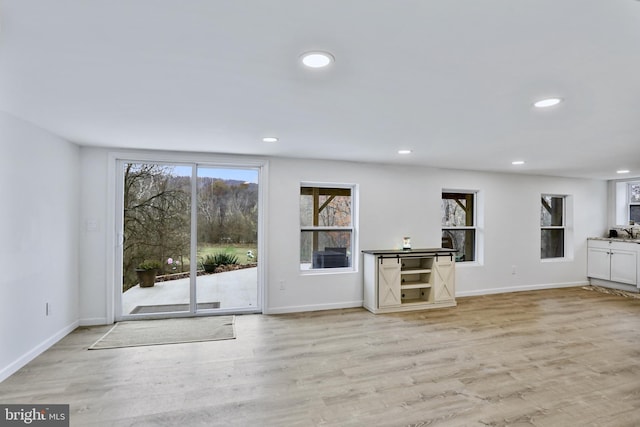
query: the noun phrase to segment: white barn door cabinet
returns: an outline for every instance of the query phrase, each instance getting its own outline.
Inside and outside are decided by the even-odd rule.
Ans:
[[[450,249],[437,248],[433,249],[395,250],[364,250],[364,308],[374,313],[383,313],[455,306],[455,251]]]

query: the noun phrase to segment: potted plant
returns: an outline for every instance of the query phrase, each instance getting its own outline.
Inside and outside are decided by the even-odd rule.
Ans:
[[[204,259],[202,264],[205,271],[205,272],[209,273],[213,273],[219,264],[216,259],[217,258],[213,255],[209,254],[210,255],[206,255]]]
[[[140,287],[153,287],[155,283],[156,276],[158,271],[162,266],[159,261],[151,260],[146,260],[139,264],[136,270]]]

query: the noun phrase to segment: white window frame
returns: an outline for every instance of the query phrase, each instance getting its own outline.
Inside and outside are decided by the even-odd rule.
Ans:
[[[304,275],[315,274],[325,274],[336,273],[357,272],[357,262],[359,257],[355,256],[358,252],[357,243],[357,228],[358,188],[357,184],[316,182],[305,181],[300,183],[300,190],[304,187],[327,188],[338,188],[349,189],[351,192],[351,227],[345,227],[309,226],[303,226],[300,223],[300,238],[303,232],[314,231],[350,231],[351,235],[351,241],[350,266],[346,267],[326,268],[303,268],[299,258],[302,249],[299,245],[298,256],[298,260],[300,273]]]
[[[543,261],[562,260],[568,258],[568,236],[569,234],[567,224],[567,217],[569,196],[562,194],[558,194],[542,193],[540,196],[540,202],[545,197],[562,198],[562,225],[556,226],[545,226],[540,223],[540,259]],[[563,230],[563,252],[561,256],[547,257],[542,257],[542,234],[544,230],[552,230],[557,229]]]
[[[480,264],[480,255],[479,251],[480,245],[479,241],[481,239],[479,223],[478,225],[479,216],[478,212],[480,203],[479,190],[442,189],[441,194],[441,202],[442,200],[442,194],[447,193],[465,194],[473,195],[473,211],[472,216],[473,226],[447,226],[441,225],[441,233],[447,230],[451,230],[455,231],[460,230],[474,230],[473,260],[457,261],[457,263],[471,265],[476,264]]]
[[[627,223],[632,220],[631,219],[631,206],[640,206],[640,201],[635,202],[631,200],[631,190],[632,186],[637,185],[635,186],[640,186],[640,181],[633,181],[627,183],[627,194],[626,192],[627,207],[626,211],[627,217]],[[640,223],[640,222],[636,222],[636,224]]]

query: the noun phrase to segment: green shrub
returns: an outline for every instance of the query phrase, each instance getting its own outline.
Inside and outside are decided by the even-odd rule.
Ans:
[[[144,261],[138,265],[138,269],[145,270],[158,270],[162,268],[162,264],[159,261],[155,260],[146,260]]]
[[[238,259],[236,255],[222,252],[223,253],[218,253],[211,255],[207,255],[204,259],[203,264],[208,265],[229,265],[238,263]]]

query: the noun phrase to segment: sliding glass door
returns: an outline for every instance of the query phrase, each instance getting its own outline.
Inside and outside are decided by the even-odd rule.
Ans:
[[[260,310],[259,297],[260,293],[258,272],[259,180],[259,169],[208,165],[126,161],[121,159],[118,163],[120,190],[117,197],[119,201],[119,220],[116,225],[120,231],[120,243],[117,256],[122,279],[120,297],[116,316],[116,320],[155,317],[186,316],[205,313],[256,312]]]
[[[127,162],[122,164],[123,181],[122,276],[122,315],[154,314],[172,312],[189,312],[190,308],[191,214],[191,167],[186,166],[146,163],[131,163]]]
[[[198,260],[201,264],[201,269],[197,277],[196,299],[198,307],[215,309],[223,306],[231,309],[257,307],[257,288],[258,236],[257,232],[258,218],[258,170],[228,169],[199,166],[197,170],[197,243]]]

